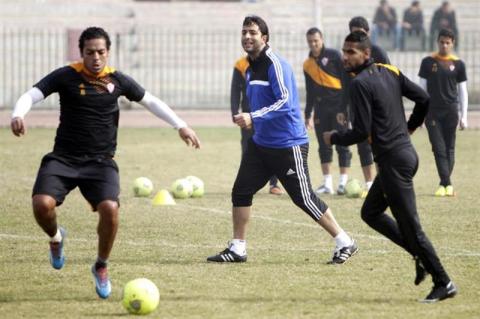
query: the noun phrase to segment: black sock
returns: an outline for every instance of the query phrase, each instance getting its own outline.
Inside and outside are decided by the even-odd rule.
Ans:
[[[95,270],[98,270],[100,268],[106,268],[107,266],[107,260],[104,260],[99,257],[97,257],[97,261],[95,263]]]

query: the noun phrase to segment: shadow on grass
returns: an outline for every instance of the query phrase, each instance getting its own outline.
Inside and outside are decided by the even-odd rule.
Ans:
[[[29,296],[24,298],[20,297],[16,298],[15,296],[0,296],[0,304],[5,303],[31,302],[35,303],[36,302],[54,301],[63,302],[69,301],[80,302],[93,302],[98,301],[100,302],[103,301],[93,295],[89,296],[71,296],[48,294],[38,295],[34,297]],[[109,299],[109,301],[119,302],[121,301],[114,298],[113,299]]]
[[[333,306],[342,304],[346,301],[325,296],[325,299],[319,298],[319,296],[289,297],[271,296],[273,297],[255,296],[224,297],[203,295],[187,296],[174,296],[162,295],[161,300],[164,302],[220,302],[243,303],[249,303],[253,304],[262,303],[306,303],[319,302],[323,305],[329,305]],[[387,305],[392,304],[410,304],[412,300],[399,297],[389,297],[385,296],[384,298],[373,297],[373,298],[362,297],[349,300],[351,303],[364,304],[372,304],[376,305],[383,304]]]

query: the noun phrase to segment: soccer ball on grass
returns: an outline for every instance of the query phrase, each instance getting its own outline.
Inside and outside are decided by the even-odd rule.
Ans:
[[[187,176],[186,179],[190,181],[193,189],[191,197],[196,198],[202,197],[203,196],[205,191],[204,186],[204,182],[199,178],[195,176]]]
[[[356,179],[350,179],[345,186],[345,195],[349,198],[357,198],[361,196],[362,192],[362,187],[360,182]]]
[[[146,177],[139,177],[134,180],[133,187],[133,191],[135,196],[140,197],[147,197],[152,193],[153,189],[153,184],[151,180]]]
[[[122,304],[127,311],[132,314],[145,315],[150,313],[154,311],[158,306],[160,297],[158,289],[154,283],[148,279],[144,278],[138,278],[128,282],[124,287],[123,293]]]
[[[171,187],[171,191],[174,197],[176,198],[183,199],[187,198],[191,196],[193,192],[193,187],[192,183],[188,180],[184,178],[182,179],[178,179],[174,181]]]

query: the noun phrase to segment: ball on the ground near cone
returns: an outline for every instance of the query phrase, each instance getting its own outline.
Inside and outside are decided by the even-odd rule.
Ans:
[[[132,314],[146,315],[154,311],[158,307],[160,295],[158,289],[154,283],[148,279],[144,278],[138,278],[128,282],[124,287],[123,292],[122,304],[127,311]]]
[[[154,197],[152,201],[152,204],[155,206],[166,205],[175,205],[176,203],[169,191],[165,189],[161,189],[163,190],[158,191],[156,195]]]
[[[151,180],[146,177],[139,177],[134,180],[133,187],[133,191],[135,196],[140,197],[146,197],[150,195],[152,193],[153,189],[153,184]]]
[[[361,196],[362,192],[362,186],[360,182],[356,179],[350,179],[345,186],[345,195],[350,198],[357,198]]]
[[[174,181],[171,187],[171,191],[174,197],[177,198],[182,199],[190,197],[192,195],[193,189],[192,183],[188,180],[184,178],[182,179],[178,179]]]
[[[199,178],[195,176],[187,176],[186,179],[190,181],[192,183],[192,187],[193,189],[191,197],[198,198],[203,196],[205,191],[204,186],[204,182]]]

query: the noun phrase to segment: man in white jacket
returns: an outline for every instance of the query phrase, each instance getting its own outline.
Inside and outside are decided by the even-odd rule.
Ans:
[[[82,61],[55,70],[41,80],[19,98],[12,113],[11,128],[14,135],[20,136],[26,133],[25,116],[34,104],[41,101],[54,92],[58,92],[60,99],[60,122],[57,130],[53,151],[43,157],[32,192],[32,203],[34,215],[38,224],[50,238],[50,264],[56,269],[61,269],[66,261],[63,248],[66,231],[58,225],[55,208],[62,204],[67,194],[77,186],[94,211],[98,211],[99,221],[97,229],[98,235],[98,253],[97,258],[91,269],[94,279],[97,293],[100,298],[108,298],[111,293],[111,285],[107,270],[107,263],[115,238],[118,227],[119,201],[119,177],[118,168],[113,158],[116,149],[119,114],[118,97],[123,96],[142,105],[178,130],[181,139],[188,145],[199,148],[200,142],[195,133],[163,102],[148,92],[131,78],[107,65],[111,41],[107,32],[101,28],[89,27],[83,31],[79,39],[79,45]]]
[[[439,186],[434,195],[439,197],[456,195],[450,179],[454,167],[456,131],[457,125],[463,130],[468,126],[467,119],[468,98],[466,69],[464,62],[451,53],[455,43],[455,36],[453,32],[445,29],[440,31],[437,39],[438,51],[423,59],[419,70],[420,84],[430,95],[430,104],[425,123],[426,123],[440,181]]]

